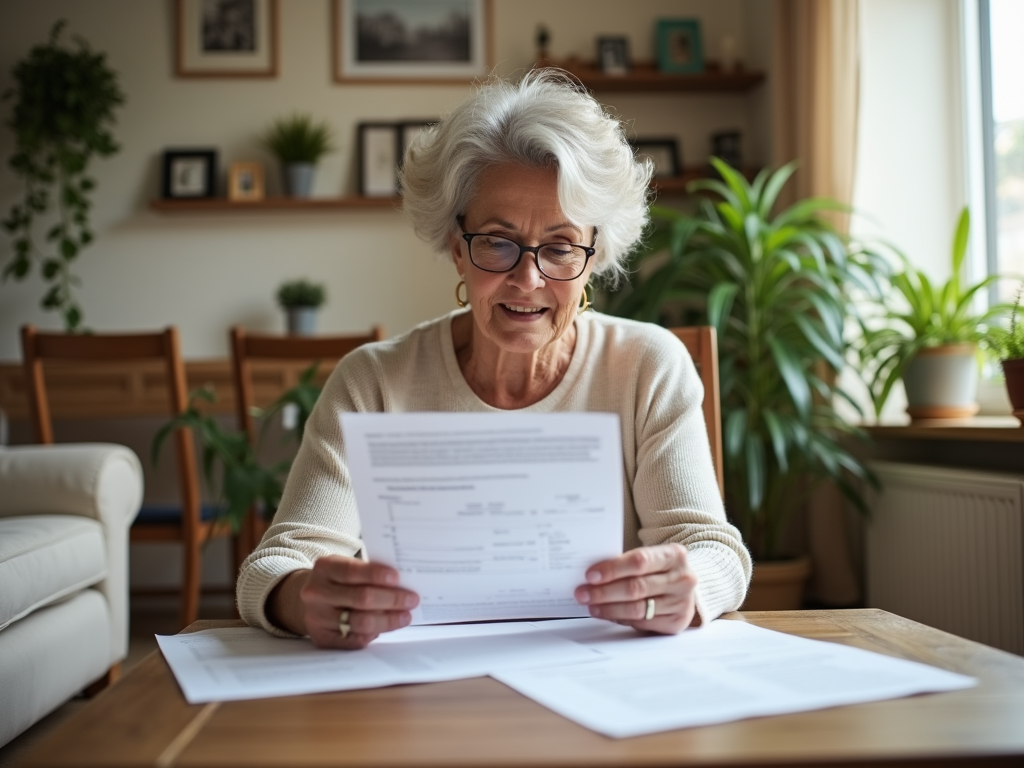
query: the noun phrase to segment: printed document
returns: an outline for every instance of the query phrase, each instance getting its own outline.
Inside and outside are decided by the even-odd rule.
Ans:
[[[365,649],[355,651],[329,650],[314,647],[309,639],[277,638],[256,627],[221,628],[171,636],[157,636],[158,644],[187,700],[192,704],[371,688],[406,683],[431,682],[485,676],[493,670],[540,663],[568,665],[602,658],[599,652],[551,633],[540,633],[529,623],[488,624],[408,628],[384,635]]]
[[[757,716],[783,714],[900,697],[918,693],[956,690],[976,685],[975,679],[922,664],[838,644],[796,637],[732,620],[719,620],[674,636],[640,636],[631,630],[594,619],[537,623],[537,629],[571,639],[603,653],[606,659],[594,663],[571,666],[495,671],[490,675],[531,699],[584,726],[611,737],[620,738],[685,727],[727,722]]]
[[[584,582],[587,567],[621,553],[623,517],[621,438],[617,414],[579,413],[537,414],[505,413],[345,413],[341,417],[349,468],[369,560],[391,565],[401,573],[401,585],[418,593],[422,602],[413,613],[413,624],[588,616],[588,611],[574,600],[573,590]]]

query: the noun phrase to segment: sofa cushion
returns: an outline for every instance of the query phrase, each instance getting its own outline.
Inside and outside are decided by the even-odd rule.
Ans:
[[[72,515],[33,515],[22,517],[0,518],[0,602],[0,630],[38,608],[64,598],[105,578],[107,570],[107,559],[102,526],[96,520]]]

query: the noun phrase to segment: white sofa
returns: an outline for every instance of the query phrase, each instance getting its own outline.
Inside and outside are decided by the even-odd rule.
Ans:
[[[142,503],[143,479],[139,458],[128,448],[109,444],[68,444],[0,448],[0,747],[74,695],[108,674],[128,653],[128,531]]]

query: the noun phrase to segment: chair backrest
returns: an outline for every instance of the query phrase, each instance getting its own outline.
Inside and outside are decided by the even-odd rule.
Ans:
[[[235,384],[237,413],[239,426],[244,429],[254,444],[256,439],[252,408],[256,405],[252,374],[251,360],[268,360],[337,361],[356,348],[366,343],[383,340],[384,332],[380,326],[374,326],[368,334],[336,336],[296,336],[250,335],[243,328],[236,326],[230,330],[233,375]]]
[[[722,442],[722,434],[717,339],[715,328],[710,326],[698,326],[694,327],[678,327],[670,329],[685,345],[696,366],[704,387],[703,411],[714,465],[720,491],[724,495],[724,484]]]
[[[108,362],[130,360],[159,360],[164,362],[168,395],[168,414],[173,417],[185,411],[188,406],[187,384],[177,330],[173,326],[159,332],[131,334],[68,334],[37,331],[32,325],[26,325],[21,328],[21,337],[27,398],[37,442],[50,445],[54,440],[50,407],[45,378],[44,361]],[[182,523],[186,530],[199,523],[200,496],[194,449],[190,429],[177,429],[175,435],[177,460],[182,492]]]

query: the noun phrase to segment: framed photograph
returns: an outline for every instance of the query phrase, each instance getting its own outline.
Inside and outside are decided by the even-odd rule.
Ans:
[[[278,62],[278,0],[176,0],[176,39],[175,75],[182,78],[272,78],[277,76]]]
[[[233,201],[259,201],[264,199],[264,181],[262,164],[256,162],[236,162],[231,164],[229,171],[228,184],[228,198]]]
[[[656,30],[658,63],[660,71],[668,73],[699,73],[704,71],[704,67],[700,27],[700,22],[695,19],[683,19],[673,20],[657,20]]]
[[[605,74],[614,75],[626,75],[630,69],[630,65],[628,45],[628,39],[624,36],[603,36],[597,38],[597,55],[596,60],[597,68]]]
[[[217,162],[217,152],[213,149],[170,149],[163,152],[163,179],[162,190],[164,199],[195,199],[212,198],[216,196]]]
[[[393,83],[462,83],[485,77],[492,63],[492,0],[333,0],[332,41],[333,74],[336,82]]]
[[[638,139],[631,141],[638,161],[647,158],[653,161],[655,169],[654,179],[660,179],[675,178],[681,174],[682,167],[678,144],[675,138],[652,138],[648,139]]]
[[[397,174],[400,155],[400,134],[399,123],[360,123],[358,127],[358,144],[359,158],[358,162],[359,190],[360,194],[366,197],[393,197],[398,195],[398,178]]]
[[[741,169],[742,165],[741,132],[737,130],[723,130],[711,134],[711,154],[721,159],[734,168]]]

